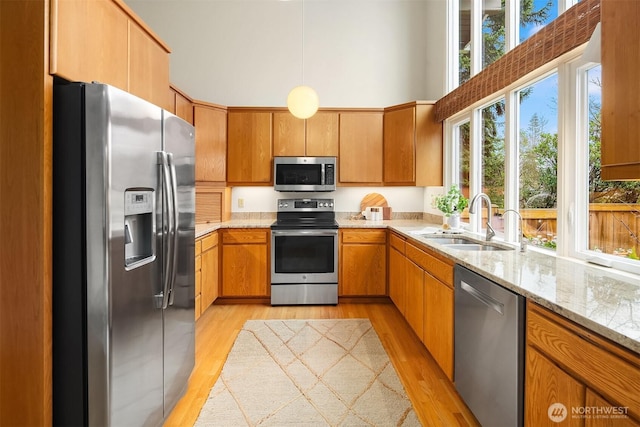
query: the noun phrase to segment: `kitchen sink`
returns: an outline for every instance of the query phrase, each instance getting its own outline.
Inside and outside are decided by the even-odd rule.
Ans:
[[[433,243],[445,245],[458,244],[472,244],[476,242],[463,238],[457,237],[424,237],[428,242]]]
[[[483,244],[472,242],[468,242],[464,243],[461,243],[444,245],[448,248],[458,250],[475,251],[496,251],[513,250],[513,248],[497,246],[487,244]]]
[[[493,251],[514,250],[511,247],[499,246],[483,242],[460,237],[424,237],[425,240],[430,243],[439,244],[451,249],[473,251]]]

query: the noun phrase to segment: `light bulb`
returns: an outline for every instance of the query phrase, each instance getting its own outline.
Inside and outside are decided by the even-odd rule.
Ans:
[[[319,99],[315,90],[307,86],[301,85],[292,89],[288,95],[287,100],[287,106],[290,112],[296,117],[302,119],[306,119],[312,117],[317,112],[319,105]]]

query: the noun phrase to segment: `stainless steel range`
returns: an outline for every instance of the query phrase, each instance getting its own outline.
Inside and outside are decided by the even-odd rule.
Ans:
[[[322,304],[338,304],[338,225],[335,219],[334,203],[333,199],[278,199],[277,221],[271,225],[271,305]]]

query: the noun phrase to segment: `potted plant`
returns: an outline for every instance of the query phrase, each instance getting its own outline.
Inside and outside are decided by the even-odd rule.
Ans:
[[[464,197],[457,185],[453,184],[450,188],[447,193],[437,196],[434,201],[435,207],[442,212],[445,218],[447,218],[447,224],[454,229],[460,228],[460,214],[468,205],[468,199]]]

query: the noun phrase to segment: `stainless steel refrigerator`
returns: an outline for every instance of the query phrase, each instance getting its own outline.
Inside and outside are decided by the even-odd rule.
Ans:
[[[101,84],[85,84],[56,81],[54,86],[53,213],[53,425],[126,426],[161,425],[184,392],[194,364],[194,244],[195,222],[194,157],[194,127],[161,108],[116,88]]]

